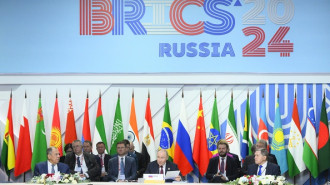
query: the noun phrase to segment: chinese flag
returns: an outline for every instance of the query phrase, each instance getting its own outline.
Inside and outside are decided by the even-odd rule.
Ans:
[[[196,129],[195,136],[193,151],[193,158],[194,162],[198,165],[199,171],[202,176],[206,173],[209,162],[209,160],[212,156],[209,150],[208,149],[206,135],[205,124],[203,111],[202,100],[202,95],[200,98],[199,110],[198,113]]]

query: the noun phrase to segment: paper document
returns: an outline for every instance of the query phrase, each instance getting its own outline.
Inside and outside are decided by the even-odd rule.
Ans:
[[[177,171],[167,171],[165,178],[166,179],[173,179],[174,181],[175,177],[179,176],[180,171],[179,170]]]

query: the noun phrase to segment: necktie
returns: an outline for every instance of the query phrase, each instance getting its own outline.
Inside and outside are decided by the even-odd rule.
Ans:
[[[101,167],[105,166],[104,165],[102,157],[102,154],[100,154],[100,159]]]
[[[53,164],[52,163],[51,173],[54,174],[55,174],[55,167],[54,169],[55,165]]]
[[[164,174],[163,167],[164,166],[160,166],[160,174]]]
[[[80,167],[81,167],[80,157],[77,157],[77,166]]]
[[[220,169],[220,173],[223,174],[224,174],[224,159],[225,158],[221,157]]]
[[[261,172],[262,166],[261,164],[259,167],[258,174],[257,175],[261,176],[262,174],[262,170]]]
[[[124,165],[123,158],[121,158],[120,167],[120,174],[123,175],[124,175]]]

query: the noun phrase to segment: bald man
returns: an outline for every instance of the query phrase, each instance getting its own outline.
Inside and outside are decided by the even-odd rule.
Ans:
[[[172,162],[168,161],[168,156],[169,158],[167,151],[163,149],[159,149],[157,153],[157,160],[154,161],[149,163],[145,172],[145,174],[163,174],[165,178],[167,171],[177,171],[179,170],[176,164]],[[175,181],[181,181],[181,177],[180,175],[174,178]],[[165,181],[167,182],[174,181],[169,179]]]

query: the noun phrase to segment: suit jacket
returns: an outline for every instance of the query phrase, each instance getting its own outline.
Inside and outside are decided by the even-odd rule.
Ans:
[[[219,176],[215,177],[213,176],[218,173],[219,157],[214,157],[210,159],[209,162],[208,168],[206,174],[206,178],[210,181],[208,182],[213,182],[217,183],[220,182],[224,182]],[[226,164],[226,176],[230,182],[231,181],[234,180],[240,176],[239,171],[239,166],[238,168],[236,159],[227,155]]]
[[[268,162],[267,165],[265,173],[265,175],[274,175],[278,176],[281,175],[280,167],[276,164],[274,164],[270,162]],[[257,175],[258,171],[258,165],[256,164],[252,164],[248,166],[248,175]]]
[[[157,160],[154,161],[149,163],[145,172],[145,174],[159,174],[159,166],[157,162]],[[167,172],[168,171],[175,171],[179,170],[176,164],[167,160],[166,163],[165,175]]]
[[[108,173],[108,163],[111,158],[112,157],[108,154],[105,154],[104,157],[104,161],[103,161],[106,173],[107,171]],[[94,155],[98,164],[99,164],[100,168],[100,170],[102,170],[101,167],[102,168],[101,164],[101,160],[98,154],[96,155]]]
[[[48,174],[48,161],[44,161],[44,162],[37,163],[34,170],[34,176],[38,176],[42,174]],[[60,173],[64,173],[68,174],[70,173],[69,166],[67,164],[59,162],[57,165],[58,170]]]
[[[145,172],[143,173],[148,174],[159,174],[159,169],[160,167],[158,163],[157,164],[157,160],[154,161],[149,163]],[[167,160],[166,163],[165,173],[166,175],[167,171],[177,171],[179,170],[176,164],[172,162]],[[174,180],[170,179],[167,179],[166,182],[171,182]]]
[[[252,164],[256,164],[255,163],[254,155],[248,155],[250,156],[246,156],[246,157],[243,164],[242,171],[243,174],[241,175],[247,175],[248,173],[248,166]],[[277,161],[275,155],[271,154],[269,154],[267,158],[267,161],[273,163],[273,164],[277,164]]]
[[[111,158],[112,157],[108,154],[104,154],[104,159],[103,164],[105,168],[106,173],[108,173],[108,163]],[[100,173],[102,173],[101,159],[98,154],[96,155],[94,155],[98,164],[100,167]],[[100,181],[108,181],[108,176],[106,175],[107,176],[100,177]]]
[[[97,163],[95,158],[94,155],[90,154],[84,153],[83,152],[84,160],[88,169],[87,173],[91,181],[98,181],[100,178],[100,171],[101,173],[100,167]],[[70,171],[71,173],[75,173],[74,168],[75,170],[76,158],[76,157],[74,153],[73,152],[68,154],[67,154],[65,159],[65,163],[69,165]]]
[[[228,156],[229,156],[235,159],[236,162],[238,167],[241,168],[241,163],[239,159],[238,155],[237,155],[233,153],[228,152],[227,155]],[[212,156],[213,157],[219,157],[219,153],[217,153]]]
[[[135,154],[137,157],[138,161],[137,172],[137,176],[138,178],[142,178],[144,173],[145,173],[147,167],[147,163],[145,159],[144,155],[136,151],[135,150]]]
[[[125,156],[125,171],[124,169],[125,176],[125,180],[136,180],[137,178],[136,169],[136,163],[134,158],[127,156]],[[111,181],[117,181],[118,179],[119,165],[118,160],[118,156],[110,159],[108,165],[108,180]]]

